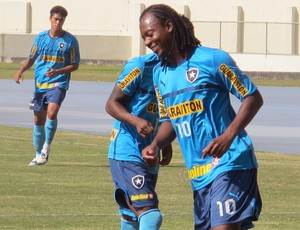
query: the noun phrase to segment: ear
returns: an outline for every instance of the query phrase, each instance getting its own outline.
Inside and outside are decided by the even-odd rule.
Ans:
[[[168,19],[165,23],[166,29],[168,32],[172,32],[174,28],[174,25],[172,21]]]

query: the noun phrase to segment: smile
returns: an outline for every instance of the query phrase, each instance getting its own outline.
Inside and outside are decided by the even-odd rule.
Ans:
[[[155,51],[155,49],[159,46],[156,44],[150,47],[149,47],[154,53]]]

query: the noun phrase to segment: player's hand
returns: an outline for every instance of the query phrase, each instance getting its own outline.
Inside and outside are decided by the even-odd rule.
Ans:
[[[24,78],[23,74],[21,72],[17,72],[14,76],[14,80],[17,84],[21,84],[19,83],[23,82]]]
[[[163,166],[168,165],[171,161],[173,153],[172,145],[171,144],[169,145],[165,146],[167,147],[162,148],[162,157],[159,163],[159,164]]]
[[[154,129],[152,125],[149,121],[146,120],[141,118],[137,118],[137,122],[136,122],[135,126],[139,135],[143,137],[144,138],[149,135],[153,133]]]
[[[232,142],[232,140],[226,137],[225,133],[214,139],[203,149],[202,153],[202,157],[203,159],[208,155],[212,156],[216,158],[221,158],[224,154],[229,148]]]
[[[49,67],[48,68],[47,66],[48,70],[45,74],[47,77],[52,78],[58,75],[57,72],[57,70]]]
[[[146,147],[142,150],[142,156],[144,160],[148,166],[149,167],[155,167],[158,163],[159,160],[158,155],[159,150],[158,147],[153,147],[150,145]]]

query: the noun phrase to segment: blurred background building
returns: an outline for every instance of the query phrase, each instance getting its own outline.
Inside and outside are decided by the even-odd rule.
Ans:
[[[241,69],[250,72],[254,76],[258,74],[277,76],[287,75],[297,77],[300,72],[300,47],[299,20],[300,0],[263,0],[228,0],[224,1],[218,0],[167,0],[159,1],[153,0],[149,1],[129,0],[91,0],[87,1],[77,0],[54,0],[50,1],[38,0],[0,0],[0,62],[21,62],[27,55],[34,38],[37,33],[50,28],[49,11],[55,5],[62,5],[67,9],[69,14],[64,25],[64,29],[77,36],[80,44],[82,62],[92,64],[109,64],[122,63],[132,57],[149,52],[140,37],[139,28],[139,16],[145,7],[157,3],[168,4],[179,12],[189,17],[194,24],[196,36],[200,39],[203,45],[223,49],[230,53],[237,62]]]

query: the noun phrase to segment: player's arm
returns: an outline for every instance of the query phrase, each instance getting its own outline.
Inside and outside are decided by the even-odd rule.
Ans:
[[[148,121],[132,114],[128,112],[124,105],[127,102],[132,98],[127,95],[116,85],[115,85],[107,101],[105,106],[106,112],[116,119],[121,121],[132,125],[135,126],[139,134],[143,137],[144,137],[148,135],[153,132],[154,129],[151,123]]]
[[[169,164],[171,161],[173,155],[173,151],[172,144],[170,144],[166,145],[166,146],[162,148],[161,152],[162,154],[161,159],[159,163],[159,164],[164,166]]]
[[[259,110],[263,104],[263,99],[259,91],[257,89],[253,94],[246,97],[242,103],[238,111],[237,115],[232,122],[228,127],[223,134],[213,140],[203,149],[202,153],[202,159],[209,155],[220,158],[229,148],[232,143],[234,139],[251,121]]]
[[[56,77],[56,76],[61,74],[70,73],[77,70],[79,67],[79,63],[75,63],[71,64],[59,69],[50,68],[45,74],[47,76],[51,78]]]
[[[147,164],[151,167],[155,166],[157,164],[158,160],[158,153],[160,149],[168,148],[168,145],[171,145],[171,142],[176,138],[176,134],[172,126],[170,121],[164,121],[160,126],[160,127],[154,139],[151,144],[142,150],[142,154],[143,158]]]
[[[23,73],[27,70],[31,68],[35,61],[34,59],[28,58],[24,61],[24,62],[20,68],[14,76],[14,81],[18,84],[20,84],[24,79]]]

